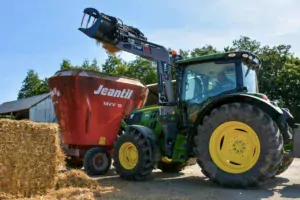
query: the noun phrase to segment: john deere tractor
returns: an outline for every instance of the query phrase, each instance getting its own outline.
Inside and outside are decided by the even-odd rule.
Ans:
[[[102,43],[104,48],[111,52],[124,51],[134,54],[157,63],[158,85],[158,91],[157,104],[133,111],[125,120],[126,125],[123,133],[118,138],[115,144],[113,157],[116,173],[122,178],[128,180],[143,180],[149,177],[153,169],[159,168],[164,171],[175,172],[181,170],[191,158],[195,158],[204,175],[220,185],[234,187],[244,187],[258,185],[286,170],[291,163],[294,157],[300,156],[299,151],[293,151],[293,142],[299,143],[299,129],[288,109],[281,108],[275,103],[269,100],[266,95],[259,93],[256,72],[261,67],[261,61],[254,53],[243,51],[231,52],[209,55],[188,59],[184,59],[174,51],[170,52],[163,46],[149,42],[139,29],[125,25],[117,18],[101,13],[93,8],[88,8],[83,11],[89,18],[93,17],[95,22],[89,27],[79,28],[84,34]],[[174,70],[176,83],[172,85],[172,74]]]

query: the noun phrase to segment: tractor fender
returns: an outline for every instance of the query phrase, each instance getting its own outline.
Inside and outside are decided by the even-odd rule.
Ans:
[[[139,125],[127,125],[125,129],[125,131],[136,130],[146,138],[147,142],[147,143],[151,148],[150,156],[152,160],[152,161],[156,162],[160,159],[159,150],[160,150],[159,145],[159,140],[158,136],[154,133],[154,131],[149,128],[145,126]]]
[[[293,127],[295,122],[294,119],[293,115],[291,114],[288,108],[281,108],[283,112],[282,119],[282,121],[286,121],[291,127]]]
[[[237,102],[248,103],[252,105],[256,106],[261,109],[269,115],[272,119],[276,121],[277,120],[283,115],[283,111],[278,107],[274,106],[271,102],[255,96],[248,94],[230,94],[212,99],[208,102],[204,108],[199,114],[196,120],[196,124],[202,124],[202,121],[206,115],[208,115],[213,109],[221,106],[225,104]]]

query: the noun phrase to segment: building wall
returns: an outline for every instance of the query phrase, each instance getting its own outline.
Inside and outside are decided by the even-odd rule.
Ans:
[[[38,122],[46,122],[57,123],[56,118],[56,117],[53,105],[51,98],[51,96],[48,96],[48,97],[34,106],[30,108],[30,110],[29,117],[31,121]]]

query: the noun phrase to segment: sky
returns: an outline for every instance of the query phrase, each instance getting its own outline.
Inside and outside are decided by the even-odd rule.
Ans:
[[[99,64],[104,63],[107,56],[102,48],[95,45],[95,41],[87,37],[78,30],[83,13],[83,9],[87,7],[93,7],[104,13],[120,18],[125,24],[137,27],[144,33],[148,40],[171,48],[189,50],[209,44],[221,49],[231,44],[233,40],[242,35],[248,36],[259,41],[264,45],[275,45],[284,44],[292,46],[291,51],[300,57],[300,0],[255,0],[247,1],[229,0],[187,0],[183,1],[175,0],[128,0],[124,1],[118,0],[103,1],[95,0],[66,0],[62,1],[54,0],[49,1],[27,0],[1,1],[0,16],[1,27],[0,38],[0,104],[7,101],[17,100],[17,95],[28,70],[33,69],[39,74],[40,78],[50,77],[58,70],[63,59],[69,59],[72,64],[79,65],[86,59],[91,60],[96,58]],[[135,57],[127,53],[121,53],[122,58],[128,61]]]

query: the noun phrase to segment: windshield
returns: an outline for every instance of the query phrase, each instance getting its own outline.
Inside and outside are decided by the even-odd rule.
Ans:
[[[249,93],[258,93],[258,87],[256,71],[252,69],[250,69],[246,66],[248,65],[242,64],[243,78],[244,86],[246,86]]]
[[[206,63],[202,63],[192,64],[186,67],[184,73],[182,93],[182,100],[192,100],[198,102],[202,102],[211,96],[215,96],[222,93],[236,89],[237,85],[236,72],[236,63],[224,63],[220,64],[213,62]]]

